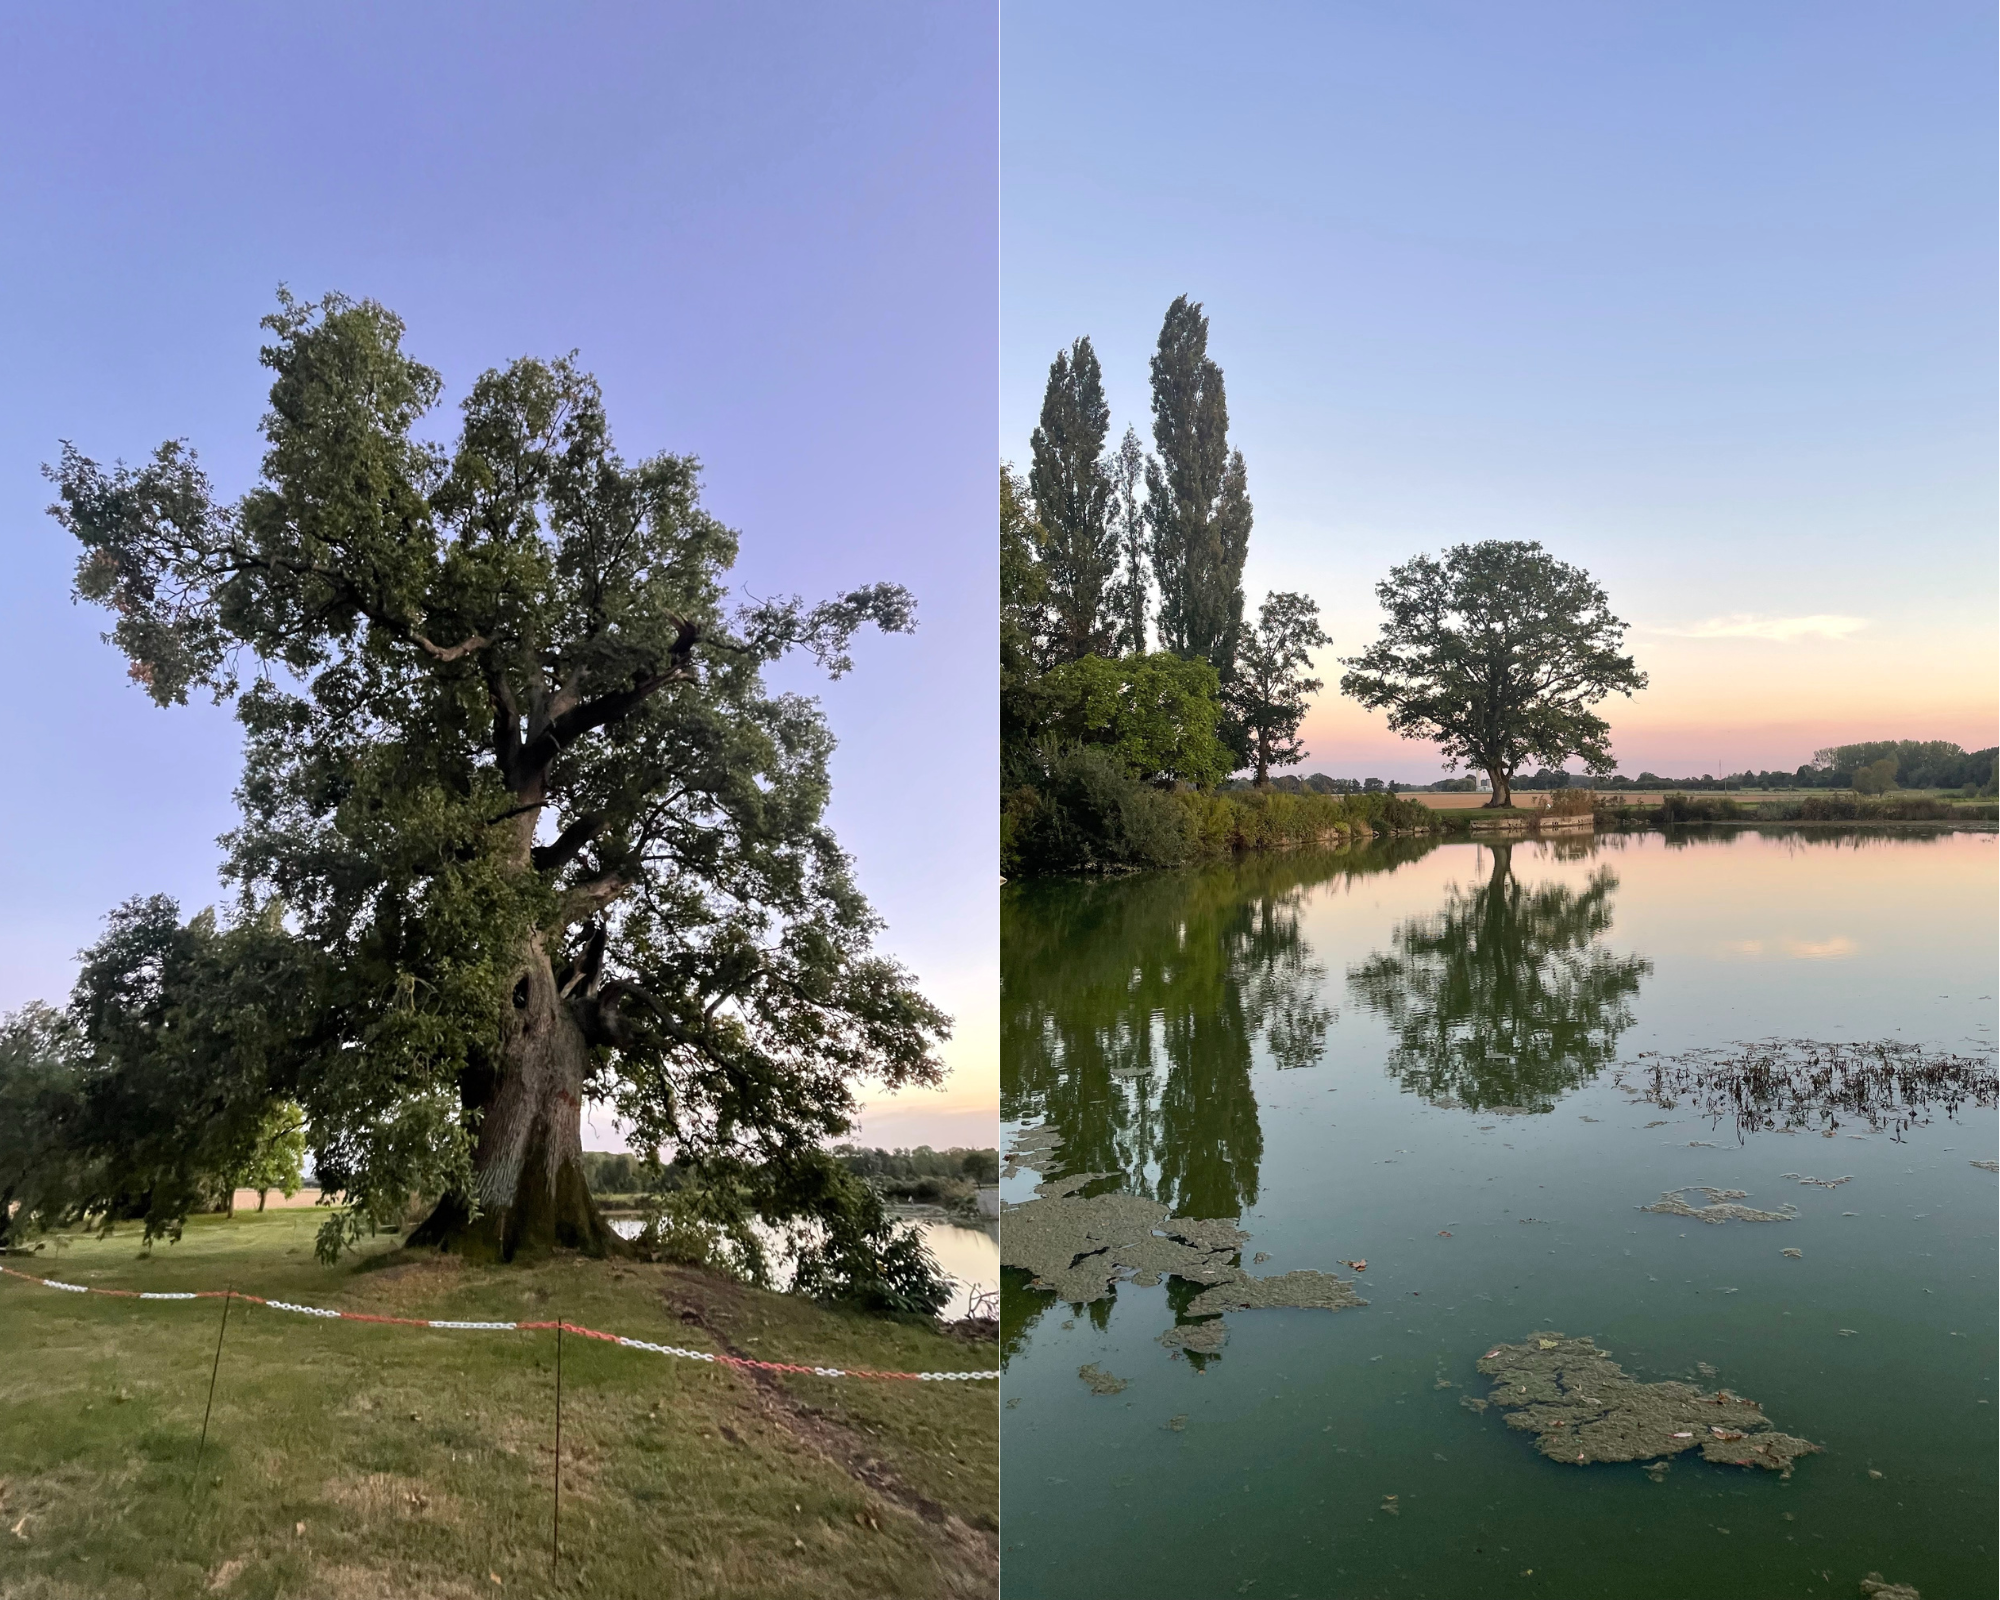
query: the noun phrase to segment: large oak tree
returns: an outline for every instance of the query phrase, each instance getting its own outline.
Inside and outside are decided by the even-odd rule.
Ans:
[[[847,1128],[856,1081],[934,1082],[946,1020],[870,942],[877,925],[824,818],[832,740],[813,700],[765,688],[762,667],[802,648],[839,676],[858,627],[911,628],[911,598],[883,583],[811,607],[789,598],[728,607],[725,582],[738,539],[701,508],[695,461],[666,453],[630,463],[614,450],[598,386],[570,361],[519,360],[477,378],[448,446],[417,432],[441,394],[440,376],[403,352],[403,324],[379,304],[330,296],[315,304],[282,297],[262,359],[273,372],[260,481],[233,504],[220,499],[184,443],[163,443],[142,466],[106,469],[65,445],[55,514],[81,543],[77,593],[111,608],[132,676],[164,707],[200,688],[234,701],[247,738],[240,825],[225,841],[243,926],[289,942],[292,963],[274,1082],[309,1118],[320,1182],[349,1195],[352,1219],[389,1214],[415,1189],[444,1196],[415,1239],[503,1255],[558,1244],[602,1251],[615,1244],[589,1198],[579,1157],[583,1100],[608,1098],[646,1145],[722,1169],[807,1173],[772,1192],[809,1210],[819,1142]]]
[[[1420,556],[1392,570],[1376,591],[1387,615],[1377,640],[1365,653],[1345,660],[1341,691],[1369,708],[1386,710],[1393,732],[1437,742],[1450,768],[1462,764],[1487,772],[1492,786],[1491,808],[1511,806],[1511,780],[1526,759],[1554,768],[1578,756],[1594,774],[1614,771],[1607,723],[1590,708],[1614,692],[1630,695],[1646,687],[1647,678],[1621,650],[1626,625],[1611,613],[1606,593],[1583,570],[1557,560],[1535,542],[1487,541],[1453,547],[1440,558]]]

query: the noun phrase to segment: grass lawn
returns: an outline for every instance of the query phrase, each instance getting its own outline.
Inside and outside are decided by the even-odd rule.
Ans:
[[[320,1320],[237,1302],[229,1312],[205,1454],[193,1472],[223,1306],[218,1300],[149,1302],[65,1293],[0,1276],[0,1598],[21,1600],[110,1600],[114,1597],[446,1597],[565,1594],[599,1597],[936,1597],[996,1592],[997,1385],[765,1377],[566,1336],[563,1342],[561,1562],[551,1578],[555,1333],[451,1332]],[[333,1269],[312,1258],[317,1213],[292,1210],[193,1219],[182,1242],[141,1255],[136,1234],[71,1238],[8,1266],[77,1283],[151,1291],[222,1288],[345,1310],[456,1320],[562,1320],[653,1341],[782,1361],[901,1370],[990,1368],[994,1348],[761,1292],[696,1269],[561,1257],[533,1266],[480,1268],[379,1240]]]

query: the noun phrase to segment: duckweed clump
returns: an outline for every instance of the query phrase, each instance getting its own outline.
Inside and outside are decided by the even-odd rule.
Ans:
[[[1478,1371],[1494,1380],[1490,1403],[1507,1411],[1508,1426],[1536,1435],[1536,1447],[1548,1458],[1568,1464],[1635,1461],[1659,1462],[1697,1447],[1709,1462],[1774,1470],[1789,1478],[1795,1460],[1822,1447],[1776,1431],[1755,1402],[1724,1390],[1710,1392],[1682,1382],[1643,1383],[1632,1378],[1588,1337],[1573,1338],[1545,1330],[1516,1345],[1496,1345],[1477,1362]]]
[[[1225,1346],[1229,1337],[1226,1325],[1218,1318],[1208,1318],[1198,1322],[1180,1324],[1167,1330],[1159,1336],[1157,1342],[1171,1350],[1183,1350],[1202,1355],[1217,1355]]]
[[[1735,1203],[1749,1196],[1747,1191],[1714,1188],[1703,1186],[1690,1186],[1663,1194],[1658,1202],[1638,1208],[1644,1211],[1688,1218],[1718,1226],[1730,1220],[1749,1222],[1785,1222],[1797,1216],[1797,1208],[1788,1203],[1778,1212],[1762,1211]],[[1699,1208],[1691,1205],[1681,1196],[1697,1192],[1706,1197],[1707,1203]]]
[[[1002,1261],[1034,1273],[1034,1285],[1079,1305],[1104,1298],[1121,1278],[1149,1287],[1168,1274],[1202,1284],[1217,1284],[1241,1273],[1232,1260],[1248,1236],[1229,1221],[1168,1218],[1166,1206],[1140,1196],[1112,1193],[1085,1198],[1074,1193],[1097,1174],[1048,1181],[1037,1187],[1038,1200],[1005,1209],[1001,1231]]]
[[[1002,1176],[1011,1178],[1023,1169],[1043,1173],[1051,1165],[1063,1142],[1063,1136],[1054,1125],[1042,1124],[1017,1132],[1006,1155]]]
[[[1241,1310],[1285,1307],[1339,1310],[1367,1304],[1357,1296],[1352,1282],[1310,1270],[1301,1270],[1259,1279],[1244,1275],[1203,1291],[1187,1307],[1186,1315],[1197,1316]]]

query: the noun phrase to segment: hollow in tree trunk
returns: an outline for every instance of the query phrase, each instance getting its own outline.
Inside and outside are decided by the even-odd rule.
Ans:
[[[481,1112],[473,1161],[477,1216],[465,1195],[447,1195],[408,1239],[410,1246],[429,1245],[481,1258],[507,1260],[566,1247],[599,1256],[622,1253],[626,1247],[599,1212],[585,1180],[580,1139],[583,1089],[590,1062],[590,1046],[567,1000],[561,995],[540,938],[532,941],[513,992],[513,1003],[503,1025],[499,1071],[490,1077],[475,1109]]]

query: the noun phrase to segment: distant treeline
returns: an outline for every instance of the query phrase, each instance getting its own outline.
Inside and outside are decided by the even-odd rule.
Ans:
[[[1676,791],[1683,792],[1820,789],[1880,793],[1892,788],[1957,790],[1969,795],[1995,794],[1998,747],[1969,752],[1948,741],[1883,740],[1818,750],[1811,762],[1789,771],[1747,769],[1726,775],[1664,776],[1646,770],[1633,778],[1620,774],[1595,777],[1545,769],[1513,780],[1516,790],[1545,791],[1578,786],[1604,791]],[[1338,795],[1366,793],[1477,792],[1484,784],[1470,775],[1421,785],[1377,778],[1353,779],[1315,773],[1302,777],[1281,775],[1270,782],[1280,792]],[[1250,785],[1239,783],[1224,787],[1247,790]]]
[[[1598,810],[1600,825],[1664,828],[1709,822],[1964,822],[2000,820],[2000,805],[1956,804],[1924,796],[1893,796],[1813,795],[1797,800],[1742,802],[1726,797],[1693,797],[1684,793],[1668,793],[1656,807],[1621,803],[1600,795]]]
[[[928,1146],[890,1150],[837,1144],[831,1153],[852,1173],[867,1178],[965,1178],[979,1185],[998,1183],[998,1149],[953,1147],[939,1152]]]

